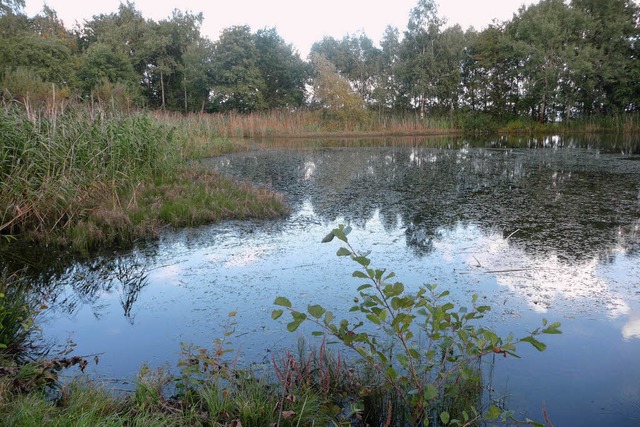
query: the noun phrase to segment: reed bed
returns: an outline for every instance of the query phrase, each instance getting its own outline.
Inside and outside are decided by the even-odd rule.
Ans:
[[[137,238],[156,235],[161,227],[168,225],[193,225],[230,218],[260,218],[281,215],[287,211],[279,197],[271,192],[236,183],[212,172],[196,173],[187,166],[187,159],[233,150],[234,144],[211,135],[202,124],[196,128],[188,121],[178,123],[161,120],[147,113],[128,114],[100,109],[72,106],[36,111],[11,102],[0,110],[0,237],[16,236],[34,241],[70,245],[82,251],[106,245],[127,243]]]
[[[190,151],[184,153],[193,158],[248,148],[247,139],[296,138],[389,136],[454,135],[465,133],[479,133],[528,134],[562,132],[618,132],[632,134],[640,132],[640,115],[634,114],[593,118],[554,123],[543,123],[528,119],[517,119],[507,120],[485,115],[478,117],[472,113],[458,113],[453,115],[420,117],[416,113],[389,114],[363,110],[355,114],[330,114],[321,110],[303,110],[291,111],[274,110],[248,114],[226,113],[184,115],[170,112],[153,112],[155,118],[172,126],[180,137],[189,141],[184,147]],[[216,145],[212,151],[210,143],[212,137],[230,141],[226,145]]]
[[[143,115],[133,115],[105,114],[83,109],[68,109],[50,114],[41,113],[35,116],[24,114],[14,106],[0,110],[0,120],[2,148],[0,152],[0,164],[2,205],[0,231],[10,234],[35,233],[47,233],[59,228],[65,228],[86,215],[85,208],[97,199],[117,197],[118,190],[157,172],[172,167],[172,154],[167,133],[149,118]]]
[[[426,135],[458,132],[453,119],[432,117],[421,119],[416,114],[387,115],[364,111],[354,116],[346,115],[339,116],[329,115],[322,111],[305,110],[291,111],[274,110],[266,112],[257,112],[250,114],[227,113],[182,115],[177,113],[155,112],[154,117],[175,127],[179,132],[204,141],[212,136],[223,138],[247,138],[260,139],[278,137],[307,137],[353,135]]]

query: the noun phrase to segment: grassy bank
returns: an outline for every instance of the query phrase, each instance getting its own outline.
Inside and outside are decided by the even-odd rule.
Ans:
[[[0,217],[0,234],[38,242],[66,245],[72,244],[75,249],[86,250],[106,245],[126,243],[138,238],[153,236],[164,226],[194,225],[231,218],[271,218],[285,214],[287,210],[280,198],[272,192],[237,183],[211,172],[195,171],[186,164],[190,158],[215,155],[239,148],[212,134],[198,134],[183,123],[178,127],[145,113],[128,114],[77,107],[67,107],[51,111],[27,111],[14,104],[0,108]]]
[[[52,399],[44,390],[23,394],[10,394],[6,384],[0,383],[0,412],[4,426],[191,426],[267,426],[271,425],[292,426],[331,425],[331,417],[323,412],[321,397],[310,390],[303,392],[295,399],[278,396],[268,384],[257,378],[245,378],[223,388],[206,385],[190,396],[189,400],[163,397],[162,390],[171,379],[158,371],[139,376],[137,388],[130,395],[122,396],[94,382],[77,379],[61,388],[56,399]]]
[[[297,137],[310,138],[352,136],[398,136],[478,134],[533,134],[614,132],[634,134],[640,132],[640,116],[636,114],[622,115],[611,117],[596,117],[553,123],[543,123],[525,118],[497,118],[487,113],[461,112],[445,116],[428,116],[421,119],[417,113],[391,114],[380,114],[370,111],[363,111],[357,115],[346,115],[337,117],[318,110],[302,110],[294,112],[284,111],[257,112],[250,114],[195,114],[187,116],[175,113],[155,112],[154,116],[165,123],[169,123],[183,135],[188,135],[191,141],[190,150],[196,155],[207,148],[207,139],[212,135],[227,138],[256,138],[254,139]],[[238,149],[229,145],[226,149]]]

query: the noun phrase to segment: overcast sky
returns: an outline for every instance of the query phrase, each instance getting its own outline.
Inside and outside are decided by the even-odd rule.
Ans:
[[[327,35],[338,38],[363,31],[377,43],[380,39],[387,25],[392,25],[403,31],[406,27],[410,10],[415,6],[418,0],[324,0],[320,1],[286,0],[137,0],[134,5],[146,17],[157,21],[169,17],[174,9],[196,13],[203,12],[204,20],[201,33],[214,41],[218,39],[221,30],[234,25],[249,25],[253,31],[267,27],[275,27],[283,39],[297,48],[303,57],[307,55],[312,44]],[[493,19],[508,20],[524,4],[532,4],[534,0],[440,0],[439,15],[447,19],[448,24],[458,23],[465,29],[471,25],[480,30],[491,23]],[[99,14],[116,12],[121,0],[26,0],[26,12],[29,17],[41,12],[44,2],[56,11],[67,28]]]

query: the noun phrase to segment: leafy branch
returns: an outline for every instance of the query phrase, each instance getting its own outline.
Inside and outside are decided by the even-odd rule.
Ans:
[[[528,343],[541,352],[547,346],[536,338],[542,334],[560,334],[560,322],[548,323],[544,319],[542,326],[517,340],[513,335],[503,338],[492,331],[474,324],[490,310],[489,306],[477,304],[479,296],[473,295],[471,308],[463,307],[456,308],[453,303],[442,301],[450,292],[437,290],[436,285],[424,285],[414,294],[407,292],[403,283],[394,280],[395,274],[384,269],[373,269],[367,253],[360,253],[353,248],[346,237],[352,229],[341,224],[324,238],[322,242],[329,242],[336,238],[345,244],[336,251],[338,256],[349,257],[360,266],[351,276],[365,281],[357,289],[358,294],[350,311],[363,315],[366,320],[337,320],[334,314],[320,305],[308,305],[306,312],[294,309],[289,299],[279,295],[273,303],[280,307],[272,312],[272,319],[279,319],[286,310],[292,317],[286,328],[293,333],[306,320],[319,327],[312,335],[331,335],[348,348],[353,350],[384,379],[384,384],[394,390],[408,412],[413,425],[427,424],[430,418],[445,425],[468,425],[480,419],[482,414],[474,407],[470,408],[471,414],[464,409],[458,418],[453,418],[447,410],[442,410],[445,397],[457,393],[466,382],[478,380],[480,360],[491,353],[517,357],[516,346],[521,343]],[[494,420],[511,418],[511,414],[491,405],[485,414],[486,418]]]

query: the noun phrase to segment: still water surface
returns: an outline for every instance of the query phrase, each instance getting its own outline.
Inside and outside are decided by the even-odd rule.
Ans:
[[[182,342],[206,346],[221,333],[228,311],[238,311],[233,339],[243,364],[269,364],[272,354],[295,344],[297,335],[287,333],[283,323],[269,319],[276,295],[287,295],[298,308],[316,302],[335,312],[347,312],[359,282],[350,276],[356,265],[335,255],[339,244],[319,242],[334,227],[341,223],[352,225],[351,243],[359,249],[371,250],[372,265],[391,269],[410,290],[429,282],[450,290],[456,303],[468,304],[474,292],[494,308],[485,323],[499,332],[521,334],[538,326],[542,318],[562,322],[563,335],[543,337],[549,348],[543,353],[522,346],[519,358],[496,359],[490,386],[493,397],[505,397],[507,406],[540,421],[543,402],[553,423],[559,426],[640,426],[640,157],[627,147],[613,146],[606,141],[550,138],[517,144],[498,140],[474,144],[459,140],[393,140],[262,144],[254,151],[202,161],[202,166],[281,191],[293,210],[288,219],[266,222],[233,222],[164,234],[158,241],[141,244],[131,250],[86,260],[51,259],[33,283],[49,293],[50,305],[41,325],[46,338],[60,342],[73,339],[76,355],[102,353],[100,364],[90,369],[99,377],[132,379],[141,363],[175,367]]]

